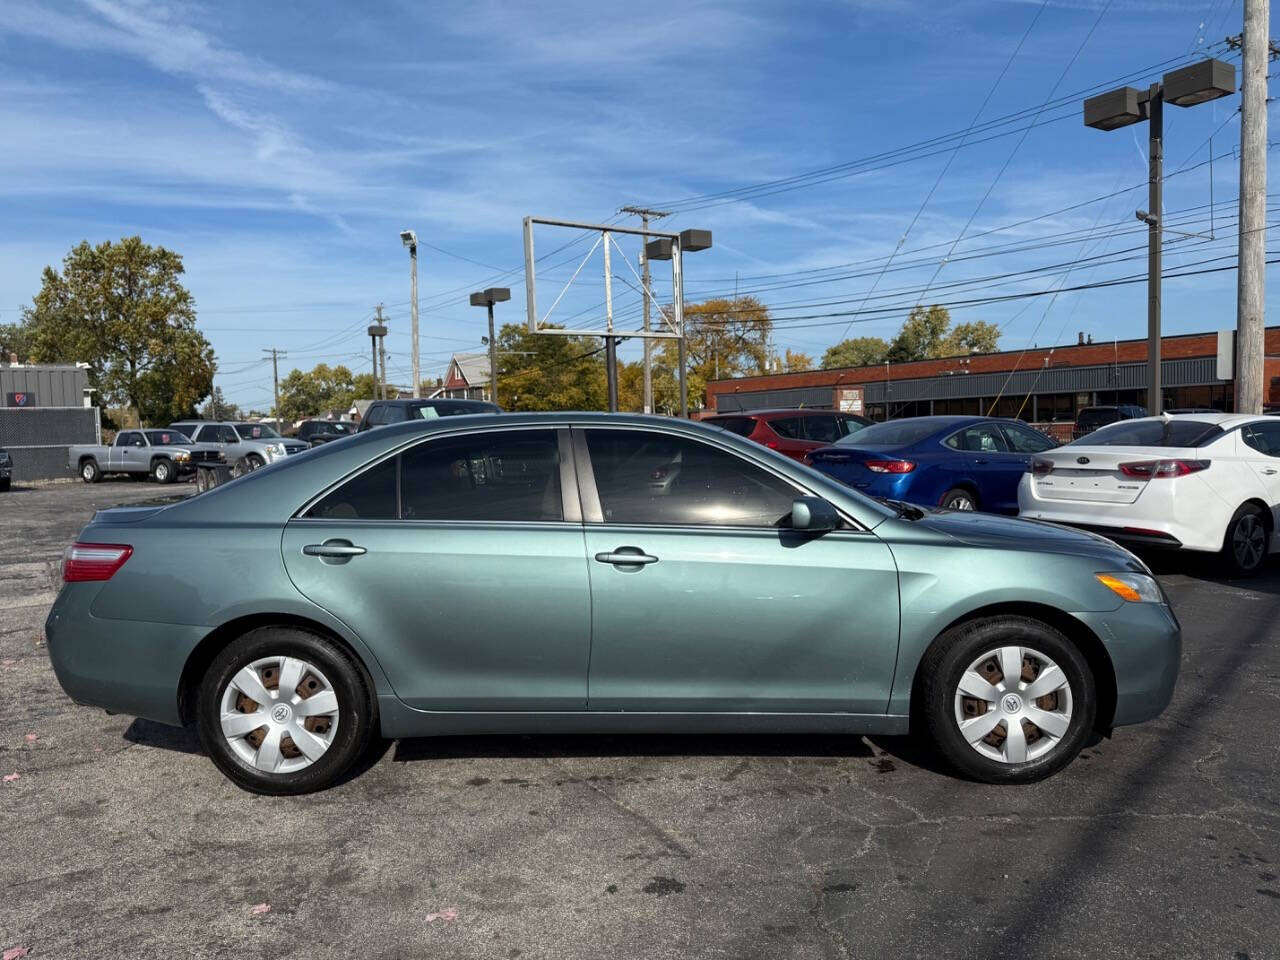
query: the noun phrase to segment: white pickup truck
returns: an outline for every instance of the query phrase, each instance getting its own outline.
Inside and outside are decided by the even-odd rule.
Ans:
[[[214,445],[193,443],[182,431],[170,429],[121,430],[112,445],[72,445],[68,453],[68,466],[87,483],[97,483],[105,474],[118,473],[148,475],[158,483],[170,483],[182,476],[193,474],[200,463],[214,464],[223,462],[222,451]]]

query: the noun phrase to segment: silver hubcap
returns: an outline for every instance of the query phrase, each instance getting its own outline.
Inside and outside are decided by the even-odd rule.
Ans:
[[[91,480],[95,474],[95,468],[90,464],[86,464],[82,470],[82,476],[87,480]]]
[[[963,495],[955,495],[949,501],[947,505],[951,509],[963,511],[970,511],[974,510],[974,505],[971,499]]]
[[[1072,713],[1072,692],[1065,673],[1046,655],[1030,647],[1004,646],[985,653],[968,666],[962,675],[955,694],[955,718],[961,734],[974,750],[985,757],[1004,763],[1021,763],[1041,757],[1053,749],[1069,729]]]
[[[1242,568],[1249,569],[1259,564],[1264,556],[1265,548],[1265,528],[1257,516],[1253,514],[1245,514],[1237,523],[1234,529],[1232,540],[1235,559]]]
[[[156,468],[156,474],[157,478],[162,480],[167,479],[169,472],[169,467],[163,463],[159,463]]]
[[[281,656],[257,660],[239,670],[225,688],[220,701],[220,722],[223,733],[234,752],[247,763],[266,773],[289,773],[305,768],[319,759],[332,744],[338,727],[339,711],[336,693],[328,679],[316,666],[301,659]]]

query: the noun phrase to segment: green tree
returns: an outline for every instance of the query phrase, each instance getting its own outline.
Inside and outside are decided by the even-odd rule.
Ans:
[[[211,392],[210,398],[200,410],[200,415],[203,419],[216,420],[241,420],[241,414],[238,406],[226,400],[220,387],[215,386]]]
[[[0,363],[8,363],[11,354],[16,355],[20,362],[27,360],[31,354],[31,339],[28,327],[25,323],[0,324]]]
[[[686,305],[684,313],[687,350],[687,391],[689,408],[695,410],[705,406],[705,386],[708,381],[764,373],[768,358],[772,321],[767,307],[755,297],[744,296],[734,299],[712,299],[703,303]],[[675,341],[662,341],[662,345],[654,354],[654,404],[658,411],[672,413],[679,412],[678,347]]]
[[[504,324],[498,336],[498,402],[505,409],[514,411],[603,410],[608,406],[603,344],[600,338],[531,334],[524,325]]]
[[[290,422],[317,415],[330,409],[348,408],[355,397],[355,379],[350,369],[343,365],[331,367],[321,362],[309,371],[293,370],[280,382],[279,405],[281,419]],[[372,376],[368,375],[370,380],[365,384],[371,388]]]
[[[934,305],[926,309],[919,306],[913,308],[898,334],[890,344],[886,359],[894,363],[933,358],[941,355],[942,344],[950,325],[949,311],[939,305]]]
[[[23,325],[30,339],[31,358],[41,362],[88,363],[90,383],[102,404],[125,405],[135,410],[143,423],[161,423],[190,414],[211,391],[215,365],[212,347],[197,329],[194,300],[179,280],[184,271],[181,255],[161,247],[151,247],[136,236],[92,246],[86,241],[73,248],[64,259],[62,272],[46,266],[41,286],[31,306],[23,309]]]
[[[999,325],[983,321],[955,325],[943,341],[939,357],[963,355],[974,353],[989,353],[997,351],[1000,334]]]
[[[889,352],[889,343],[882,338],[869,336],[847,339],[828,348],[824,354],[822,362],[822,369],[873,365],[883,363]]]

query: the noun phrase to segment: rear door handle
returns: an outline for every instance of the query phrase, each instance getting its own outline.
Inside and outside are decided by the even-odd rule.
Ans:
[[[1267,468],[1262,471],[1263,474],[1268,475],[1273,475],[1277,473],[1277,470],[1272,468]]]
[[[636,547],[619,547],[611,552],[600,552],[595,555],[595,561],[611,564],[618,566],[637,566],[650,564],[658,562],[658,557],[646,554]]]
[[[347,540],[328,540],[321,544],[313,544],[305,545],[302,549],[303,554],[310,556],[315,556],[326,560],[344,562],[355,556],[363,555],[367,552],[366,548],[352,544]]]

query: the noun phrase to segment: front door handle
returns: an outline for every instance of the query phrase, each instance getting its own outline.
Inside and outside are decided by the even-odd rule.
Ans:
[[[352,557],[362,555],[367,552],[366,548],[355,545],[346,540],[332,539],[320,544],[313,544],[305,545],[302,549],[303,555],[320,557],[327,562],[346,562]]]
[[[640,566],[658,562],[659,558],[645,553],[638,548],[624,546],[616,548],[613,552],[600,552],[595,555],[595,561],[611,564],[618,566]]]
[[[1273,468],[1267,468],[1263,470],[1262,469],[1262,473],[1266,475],[1273,475],[1277,473],[1277,470]]]

